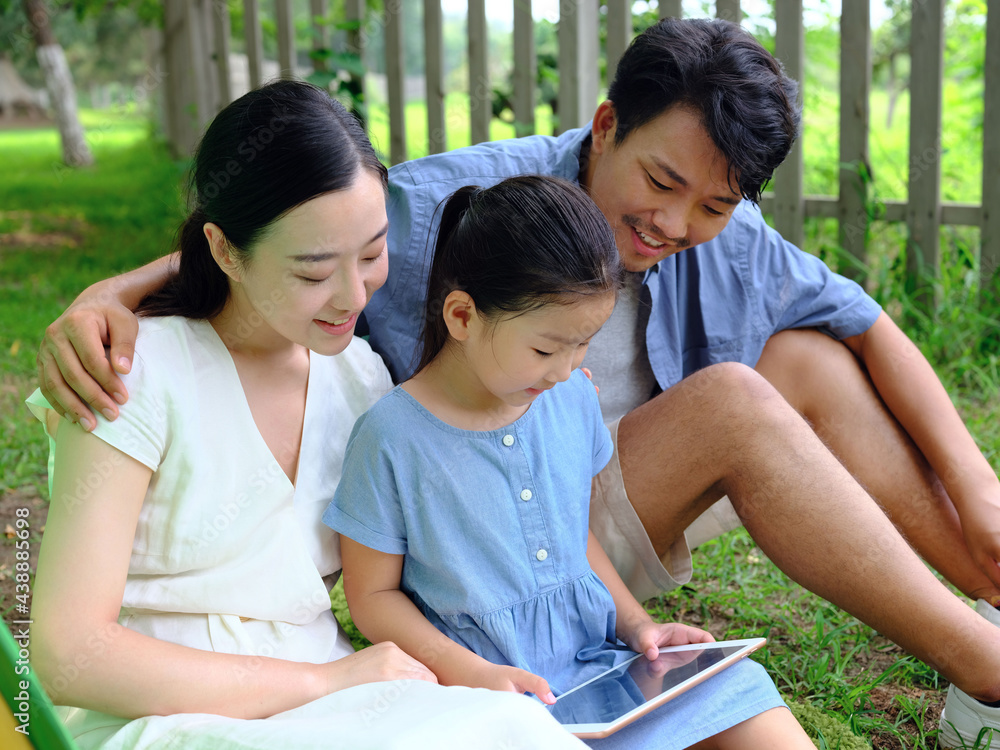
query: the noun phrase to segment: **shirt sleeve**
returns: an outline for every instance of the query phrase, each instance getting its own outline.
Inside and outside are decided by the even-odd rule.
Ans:
[[[614,448],[609,429],[604,423],[596,390],[590,378],[580,372],[579,378],[582,382],[580,386],[583,390],[582,397],[583,414],[590,425],[593,436],[593,457],[592,476],[598,474],[609,462],[613,454]]]
[[[408,377],[418,360],[427,286],[427,274],[433,254],[433,237],[438,217],[434,200],[441,185],[428,185],[414,177],[414,168],[406,163],[393,167],[389,173],[389,192],[387,204],[389,227],[387,242],[389,257],[389,273],[386,283],[374,293],[364,312],[366,329],[372,348],[383,357],[394,381],[401,382]]]
[[[334,496],[323,515],[323,522],[332,529],[365,546],[387,554],[405,554],[407,550],[406,527],[393,470],[392,459],[387,450],[391,437],[380,428],[381,420],[373,417],[370,409],[356,423],[346,449],[342,476]]]
[[[168,418],[169,404],[172,395],[159,381],[154,367],[148,367],[138,341],[131,372],[121,376],[129,394],[129,400],[119,408],[119,417],[111,422],[99,413],[95,414],[97,425],[92,434],[118,450],[143,464],[153,471],[158,469],[170,438]],[[27,399],[27,407],[43,424],[52,408],[39,390]]]
[[[748,208],[743,211],[744,219],[740,224],[742,243],[746,250],[748,285],[755,295],[762,325],[769,327],[769,334],[792,328],[823,328],[838,340],[862,333],[872,326],[881,312],[881,307],[855,282],[831,271],[823,261],[786,241],[778,232],[767,225],[756,209]]]

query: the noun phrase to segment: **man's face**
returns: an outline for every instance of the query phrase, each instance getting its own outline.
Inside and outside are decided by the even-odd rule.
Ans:
[[[617,246],[626,269],[634,272],[646,270],[665,257],[714,238],[725,227],[741,197],[728,183],[728,162],[709,137],[697,112],[682,106],[672,107],[645,125],[632,131],[622,144],[615,146],[614,139],[617,121],[612,103],[605,101],[598,109],[593,122],[593,139],[583,183],[614,229]]]

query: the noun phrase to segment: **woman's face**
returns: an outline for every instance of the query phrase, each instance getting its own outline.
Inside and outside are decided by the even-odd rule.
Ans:
[[[349,344],[359,315],[374,292],[386,281],[388,265],[386,238],[388,227],[383,186],[378,176],[363,168],[350,188],[316,197],[292,210],[273,224],[270,231],[255,244],[250,262],[240,269],[233,285],[233,310],[240,319],[227,327],[229,335],[242,339],[243,348],[270,348],[283,339],[325,355],[339,354]]]

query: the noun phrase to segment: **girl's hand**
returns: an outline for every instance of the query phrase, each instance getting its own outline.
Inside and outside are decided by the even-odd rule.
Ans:
[[[714,637],[706,631],[690,626],[679,623],[655,623],[651,621],[637,625],[625,641],[632,650],[642,653],[651,661],[655,661],[659,655],[659,647],[715,642]]]
[[[483,687],[495,690],[522,693],[532,693],[545,703],[551,705],[555,703],[556,699],[548,685],[547,681],[536,675],[516,667],[488,664],[477,674],[462,683],[472,687]]]
[[[410,679],[437,683],[437,679],[432,671],[391,642],[382,642],[322,666],[327,682],[327,694],[356,685],[374,682]]]

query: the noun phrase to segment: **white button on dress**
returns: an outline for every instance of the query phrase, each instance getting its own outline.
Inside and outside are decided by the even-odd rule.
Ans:
[[[521,499],[526,502],[532,499],[532,492],[528,489],[523,489],[520,494]]]
[[[502,440],[503,446],[509,447],[513,445],[515,441],[515,439],[513,435],[508,434],[503,436]]]
[[[537,561],[543,561],[547,559],[548,555],[547,550],[543,549],[539,549],[536,554]]]

